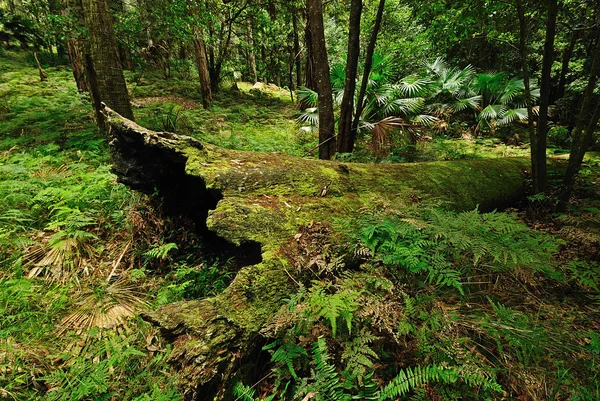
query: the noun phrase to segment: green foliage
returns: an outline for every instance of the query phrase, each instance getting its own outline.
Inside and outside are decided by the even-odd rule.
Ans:
[[[377,258],[387,265],[398,265],[408,272],[418,274],[426,274],[429,282],[438,285],[453,287],[464,295],[463,280],[477,268],[485,267],[497,272],[524,266],[546,274],[553,274],[550,257],[556,250],[556,244],[548,237],[535,233],[509,215],[497,213],[481,214],[476,210],[457,214],[443,211],[429,211],[421,225],[405,219],[388,220],[363,227],[359,237]]]
[[[143,254],[146,258],[151,259],[158,259],[163,260],[167,258],[170,251],[174,249],[178,249],[177,244],[173,243],[167,243],[155,247],[147,251]]]

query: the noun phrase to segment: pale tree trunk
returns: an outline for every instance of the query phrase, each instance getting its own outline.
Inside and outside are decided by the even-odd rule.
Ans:
[[[206,109],[210,108],[210,105],[212,101],[212,88],[208,66],[206,51],[206,47],[201,33],[197,33],[194,42],[194,47],[200,83],[202,96],[203,107]]]
[[[252,19],[249,19],[247,28],[248,30],[248,39],[249,43],[248,44],[249,48],[248,53],[248,59],[250,70],[251,79],[253,84],[257,82],[258,80],[256,62],[256,58],[254,48],[254,43],[253,28]]]
[[[352,129],[352,125],[354,106],[354,100],[358,62],[360,51],[360,25],[362,9],[362,0],[352,0],[349,21],[349,29],[347,59],[344,93],[342,99],[338,131],[337,146],[337,151],[341,153],[349,153],[353,150]]]
[[[133,120],[133,114],[129,99],[128,92],[121,65],[112,19],[110,15],[107,0],[82,0],[83,17],[88,31],[88,39],[83,58],[89,88],[96,113],[99,128],[105,130],[104,116],[101,112],[101,103],[103,102],[122,115]]]
[[[365,59],[365,63],[362,80],[356,107],[355,116],[352,125],[350,141],[351,139],[350,152],[353,149],[361,116],[364,109],[365,103],[364,99],[372,66],[372,61],[376,44],[378,33],[380,29],[385,4],[385,0],[380,0],[379,3],[375,22],[367,48]]]
[[[334,132],[335,127],[332,91],[330,79],[330,70],[328,62],[325,38],[321,0],[307,0],[307,8],[313,47],[315,75],[318,92],[319,135],[319,159],[331,159],[335,152],[336,148],[336,144]]]
[[[540,104],[537,131],[535,137],[535,141],[531,142],[532,163],[533,192],[534,194],[546,191],[547,179],[546,152],[546,144],[548,125],[548,112],[550,99],[551,81],[551,69],[554,57],[554,42],[556,27],[556,19],[558,11],[557,0],[548,0],[548,11],[546,27],[546,35],[544,47],[544,52],[542,64],[542,72],[540,90]]]

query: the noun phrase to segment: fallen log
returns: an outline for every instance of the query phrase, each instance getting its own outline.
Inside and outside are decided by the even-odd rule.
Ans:
[[[281,251],[283,245],[292,241],[301,228],[317,223],[328,226],[336,219],[344,219],[382,208],[393,211],[434,203],[447,209],[471,210],[478,206],[484,211],[506,206],[523,198],[529,160],[525,158],[513,158],[385,165],[346,163],[297,158],[275,153],[263,153],[228,150],[185,136],[148,130],[104,107],[110,130],[110,144],[114,172],[120,181],[134,189],[162,195],[166,207],[186,215],[194,221],[199,229],[214,233],[234,245],[255,247],[258,256],[249,265],[242,268],[225,291],[213,298],[175,303],[145,314],[144,318],[159,327],[163,336],[175,344],[169,361],[180,370],[183,385],[188,399],[209,399],[220,391],[244,358],[255,355],[260,331],[268,320],[297,288],[287,255]]]

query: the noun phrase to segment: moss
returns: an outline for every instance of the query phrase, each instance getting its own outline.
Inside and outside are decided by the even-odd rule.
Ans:
[[[314,222],[329,226],[336,220],[364,213],[399,213],[423,203],[440,202],[444,207],[457,210],[472,210],[478,203],[484,209],[499,207],[524,195],[523,182],[530,161],[524,158],[443,162],[392,165],[357,164],[301,159],[279,154],[227,150],[189,138],[154,133],[136,126],[145,146],[177,153],[185,160],[185,174],[200,177],[207,188],[220,191],[222,197],[208,215],[207,228],[236,245],[251,241],[261,244],[262,263],[242,268],[228,288],[217,297],[192,303],[170,305],[148,316],[168,333],[182,339],[174,354],[175,362],[197,382],[207,383],[223,368],[224,359],[219,350],[237,348],[242,355],[251,354],[252,340],[270,316],[278,310],[283,300],[293,293],[295,284],[284,266],[289,263],[279,251],[302,227]],[[122,119],[114,122],[115,129],[124,129]],[[337,236],[334,228],[330,236]]]

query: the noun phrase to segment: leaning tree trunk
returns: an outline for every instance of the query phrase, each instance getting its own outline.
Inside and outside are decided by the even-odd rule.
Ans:
[[[105,103],[122,115],[133,120],[133,114],[129,100],[129,96],[120,61],[116,38],[107,0],[82,0],[83,17],[88,31],[88,38],[84,52],[84,63],[88,86],[96,113],[98,125],[103,131],[106,127],[103,114],[101,112],[101,103]]]
[[[359,123],[365,104],[364,98],[365,99],[368,82],[371,70],[373,57],[378,35],[381,25],[385,4],[385,0],[380,0],[373,29],[371,33],[371,37],[367,47],[363,76],[361,81],[361,85],[357,102],[354,120],[352,121],[350,151],[352,151],[355,143]]]
[[[80,50],[79,45],[75,39],[67,39],[67,49],[72,68],[73,75],[79,92],[82,93],[89,91],[86,84],[85,72],[82,55]]]
[[[348,48],[345,75],[345,83],[343,96],[341,104],[337,143],[337,151],[341,153],[351,153],[353,149],[352,130],[352,126],[354,107],[354,100],[358,62],[360,51],[360,25],[362,9],[362,0],[352,0],[349,21],[349,25]]]
[[[318,93],[319,136],[319,158],[325,160],[331,159],[336,151],[336,138],[334,132],[335,126],[332,91],[330,77],[330,72],[325,39],[322,6],[322,0],[307,0],[307,7],[313,50],[315,75]]]
[[[592,141],[594,132],[598,122],[600,109],[594,94],[595,89],[600,73],[600,33],[596,40],[596,44],[594,50],[594,54],[586,88],[582,102],[581,109],[578,116],[576,125],[572,133],[573,141],[570,154],[568,166],[563,181],[563,187],[559,196],[558,210],[564,210],[565,209],[573,190],[576,178],[579,172],[586,152]]]
[[[424,207],[431,203],[455,210],[489,210],[508,205],[524,196],[523,182],[528,168],[528,159],[521,158],[386,165],[348,163],[303,159],[271,153],[246,152],[224,149],[184,136],[148,130],[124,118],[107,108],[105,112],[110,126],[110,143],[114,171],[121,182],[135,189],[162,196],[165,207],[185,215],[198,225],[232,244],[254,249],[256,254],[249,266],[242,267],[229,287],[216,297],[175,303],[144,314],[144,318],[159,327],[163,336],[175,344],[169,360],[180,372],[181,384],[190,399],[210,399],[230,382],[238,367],[256,363],[256,354],[265,340],[261,331],[289,296],[297,291],[298,269],[298,240],[312,227],[326,228],[333,238],[340,238],[341,230],[334,222],[360,216],[367,210],[384,207],[387,212],[400,214],[408,207]]]

